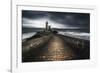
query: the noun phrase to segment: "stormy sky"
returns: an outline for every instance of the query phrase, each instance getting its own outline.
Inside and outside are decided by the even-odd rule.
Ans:
[[[90,14],[88,13],[78,13],[64,12],[55,12],[41,11],[36,11],[22,10],[22,27],[25,28],[23,27],[28,28],[44,28],[45,26],[45,22],[48,21],[49,25],[51,25],[52,28],[63,28],[61,29],[65,28],[63,29],[67,28],[65,29],[69,28],[74,29],[80,28],[78,29],[84,28],[89,29],[90,25]]]

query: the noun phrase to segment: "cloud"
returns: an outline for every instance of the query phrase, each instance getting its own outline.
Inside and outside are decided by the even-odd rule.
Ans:
[[[79,28],[88,28],[89,30],[90,24],[90,15],[87,13],[78,13],[64,12],[55,12],[41,11],[31,11],[25,10],[23,11],[22,12],[22,23],[24,27],[32,27],[36,28],[40,27],[41,28],[45,27],[45,22],[47,21],[50,23],[48,24],[52,26],[50,27],[59,28],[69,28],[73,27],[77,28],[81,27]]]
[[[65,25],[57,23],[47,18],[33,19],[35,20],[32,19],[25,18],[21,19],[23,20],[23,27],[33,28],[31,27],[36,28],[45,28],[45,22],[48,21],[49,25],[53,28],[66,28],[66,27]],[[67,27],[71,27],[68,25]]]

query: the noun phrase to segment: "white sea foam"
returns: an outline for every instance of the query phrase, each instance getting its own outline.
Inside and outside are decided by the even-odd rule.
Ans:
[[[90,39],[90,34],[85,32],[72,32],[66,31],[68,32],[60,32],[58,33],[66,36],[68,36],[73,37],[81,39],[88,40]]]
[[[22,39],[24,39],[29,38],[35,34],[35,32],[30,32],[32,33],[26,33],[22,34]]]

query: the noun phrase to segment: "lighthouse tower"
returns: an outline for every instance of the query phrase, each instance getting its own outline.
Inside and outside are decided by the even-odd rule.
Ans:
[[[51,31],[51,27],[52,26],[48,25],[48,21],[46,21],[45,24],[45,31],[47,32]]]
[[[48,30],[48,21],[46,21],[46,30]]]

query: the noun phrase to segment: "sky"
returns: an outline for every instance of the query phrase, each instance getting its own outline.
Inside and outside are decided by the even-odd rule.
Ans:
[[[64,12],[55,12],[41,11],[34,11],[26,10],[22,10],[22,28],[44,28],[45,26],[45,22],[48,21],[48,24],[51,25],[52,28],[59,28],[64,29],[62,28],[67,29],[68,27],[68,29],[72,28],[70,29],[79,29],[84,28],[89,29],[90,27],[90,14],[88,13],[78,13]]]

